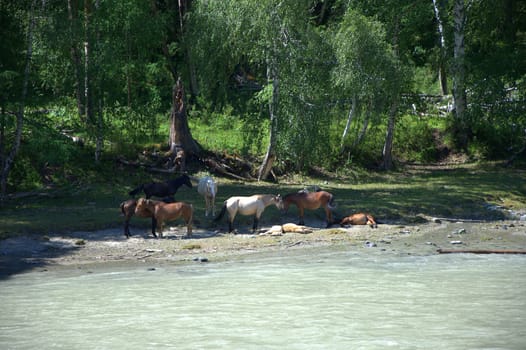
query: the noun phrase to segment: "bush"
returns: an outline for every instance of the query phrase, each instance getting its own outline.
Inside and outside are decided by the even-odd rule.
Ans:
[[[394,152],[396,156],[407,161],[414,162],[422,162],[424,163],[438,161],[441,154],[440,149],[444,147],[441,137],[445,123],[443,119],[428,117],[423,118],[413,115],[406,114],[400,118],[396,126],[395,133]]]

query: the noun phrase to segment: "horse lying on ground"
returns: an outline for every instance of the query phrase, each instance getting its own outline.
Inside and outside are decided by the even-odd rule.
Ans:
[[[188,175],[185,174],[175,179],[169,180],[165,182],[154,182],[142,184],[133,190],[129,192],[129,195],[133,196],[137,194],[143,190],[147,199],[153,196],[161,198],[169,196],[173,196],[182,185],[186,185],[187,187],[192,188],[192,184]]]
[[[340,223],[341,226],[350,225],[368,225],[372,228],[377,228],[377,223],[373,216],[369,214],[363,213],[357,213],[346,217],[341,220]]]
[[[139,216],[148,215],[148,213],[153,213],[153,217],[156,222],[156,227],[160,237],[162,237],[163,227],[165,221],[172,221],[183,218],[187,227],[187,236],[192,236],[192,228],[193,208],[192,204],[181,202],[167,203],[156,201],[150,199],[140,198],[137,202],[135,213]],[[155,237],[157,237],[154,231],[153,233]]]
[[[204,176],[206,177],[201,178],[198,184],[198,193],[205,198],[205,215],[207,218],[210,212],[213,218],[215,215],[215,199],[217,192],[217,185],[213,179],[213,178],[209,176]]]
[[[313,210],[323,207],[326,213],[327,227],[328,227],[333,223],[332,210],[335,209],[334,196],[328,192],[319,190],[321,191],[311,192],[302,191],[285,195],[283,198],[283,202],[284,212],[287,212],[290,204],[296,205],[298,209],[300,218],[299,225],[304,225],[304,209]]]
[[[280,225],[276,225],[272,226],[269,230],[260,234],[261,235],[267,235],[276,236],[281,235],[284,233],[299,233],[303,234],[312,233],[313,229],[303,226],[298,225],[291,223],[285,223],[287,224]]]
[[[265,194],[259,194],[261,195],[243,196],[235,196],[225,200],[220,213],[214,220],[216,222],[220,220],[228,210],[229,218],[229,232],[233,232],[233,224],[235,217],[238,213],[241,215],[254,215],[253,232],[255,232],[258,226],[261,215],[267,206],[274,204],[277,208],[281,210],[283,206],[281,195]]]

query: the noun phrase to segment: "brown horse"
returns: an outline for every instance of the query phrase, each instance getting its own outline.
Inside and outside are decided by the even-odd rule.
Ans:
[[[135,211],[138,202],[134,199],[130,199],[125,201],[120,204],[120,209],[125,218],[124,225],[124,234],[126,238],[129,238],[131,235],[129,228],[129,223],[132,217],[136,214]],[[145,218],[152,218],[152,234],[156,237],[155,229],[156,223],[153,213],[147,210],[137,213],[137,216]]]
[[[357,213],[346,217],[341,220],[340,223],[341,226],[348,225],[368,225],[372,228],[377,228],[377,223],[373,216],[369,214],[363,213]]]
[[[308,192],[304,191],[288,194],[283,197],[284,211],[286,213],[291,203],[297,206],[300,220],[299,225],[304,225],[304,209],[313,210],[323,207],[326,213],[327,227],[329,227],[333,222],[332,211],[335,207],[334,198],[333,194],[325,191]]]
[[[157,225],[157,231],[159,231],[159,236],[162,237],[163,227],[165,221],[173,221],[183,217],[187,227],[187,236],[192,236],[192,228],[193,208],[192,204],[182,202],[166,203],[143,198],[140,198],[137,202],[135,212],[138,216],[147,215],[152,212]]]

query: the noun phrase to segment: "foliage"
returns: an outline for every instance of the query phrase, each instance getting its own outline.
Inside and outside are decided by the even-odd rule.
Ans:
[[[38,4],[30,87],[20,155],[9,178],[10,191],[35,188],[46,184],[46,169],[53,169],[54,180],[63,183],[75,173],[81,178],[91,173],[95,137],[102,136],[107,158],[123,154],[133,158],[144,145],[164,145],[168,133],[167,117],[171,103],[171,87],[177,74],[194,90],[188,102],[189,121],[194,137],[209,150],[232,152],[255,159],[262,156],[269,141],[269,104],[274,93],[278,95],[276,114],[278,165],[282,170],[303,172],[316,167],[369,166],[378,164],[385,139],[388,108],[399,93],[414,96],[439,93],[436,72],[440,56],[432,2],[342,0],[260,1],[240,0],[210,1],[143,0],[70,1],[80,7],[71,15],[63,2],[0,1],[0,151],[8,150],[13,139],[14,123],[24,70],[28,14],[32,3]],[[469,152],[481,159],[508,158],[520,151],[526,141],[526,66],[525,59],[526,8],[523,2],[507,1],[496,4],[476,0],[467,6],[466,52],[468,99]],[[397,122],[393,152],[398,159],[425,162],[436,161],[437,137],[452,138],[447,133],[458,122],[451,118],[448,125],[432,117],[404,115]],[[77,88],[83,91],[85,74],[89,75],[101,122],[97,127],[78,108]],[[357,101],[357,109],[344,150],[340,154],[341,136],[352,101]],[[446,6],[444,16],[447,43],[452,39],[451,8]],[[436,108],[425,101],[412,98],[427,114],[436,113]],[[268,68],[276,68],[279,91],[274,91]],[[85,145],[82,149],[63,133],[84,139]],[[84,42],[90,42],[89,70],[86,67]],[[362,139],[360,133],[367,117],[370,123]],[[448,45],[446,54],[451,58],[453,45]],[[73,57],[74,48],[79,55],[77,63]],[[402,115],[409,106],[401,105]],[[411,85],[405,83],[408,76],[412,78]]]

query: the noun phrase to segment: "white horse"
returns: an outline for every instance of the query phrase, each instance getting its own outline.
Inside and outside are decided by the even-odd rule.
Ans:
[[[229,232],[233,232],[233,224],[236,214],[247,215],[254,215],[253,232],[256,231],[261,215],[267,206],[274,204],[279,210],[283,210],[283,202],[280,195],[266,194],[259,195],[254,195],[245,197],[243,196],[237,196],[231,197],[224,202],[221,212],[214,221],[219,221],[224,215],[226,211],[228,211],[229,217]]]
[[[205,216],[209,216],[208,215],[210,211],[212,216],[215,216],[215,198],[218,190],[217,185],[212,177],[206,176],[199,180],[198,187],[198,193],[205,198]]]

